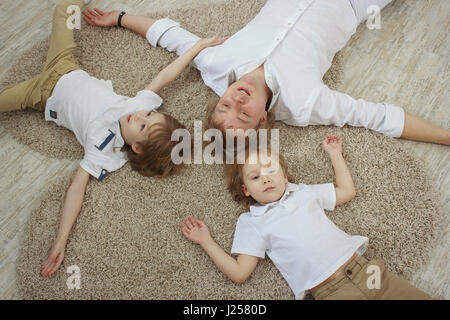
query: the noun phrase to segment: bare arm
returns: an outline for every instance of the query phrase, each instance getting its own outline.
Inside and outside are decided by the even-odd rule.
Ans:
[[[437,126],[423,119],[409,113],[405,112],[405,122],[401,137],[402,138],[416,141],[433,143],[446,145],[450,145],[450,131],[446,129]]]
[[[65,246],[71,229],[81,209],[87,184],[89,180],[89,173],[80,167],[79,167],[66,194],[61,216],[61,219],[57,236],[53,244],[48,257],[41,269],[41,275],[44,277],[53,274],[60,266],[64,257]]]
[[[184,219],[184,223],[182,223],[182,231],[186,238],[200,245],[210,257],[219,269],[233,281],[237,283],[241,283],[248,279],[256,267],[259,258],[254,256],[242,254],[235,259],[225,252],[212,238],[207,227],[203,222],[190,217]]]
[[[350,201],[356,196],[356,192],[351,174],[344,159],[342,155],[342,142],[339,136],[327,136],[323,143],[323,147],[330,157],[332,163],[336,178],[336,185],[335,189],[336,193],[336,205],[340,205]]]
[[[108,27],[117,26],[118,20],[119,15],[121,11],[116,10],[108,12],[104,12],[97,8],[94,8],[94,10],[88,9],[83,11],[83,18],[89,25],[99,27]],[[156,20],[145,16],[139,16],[128,14],[122,16],[121,22],[121,26],[139,34],[146,38],[147,31]]]
[[[220,38],[218,36],[208,39],[203,39],[199,40],[196,44],[183,54],[177,58],[159,73],[153,80],[145,89],[150,90],[156,93],[176,79],[184,70],[189,64],[198,54],[202,50],[208,47],[218,45],[224,42],[228,37]]]

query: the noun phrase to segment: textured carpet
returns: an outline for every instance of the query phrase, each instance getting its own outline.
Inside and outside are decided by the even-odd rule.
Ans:
[[[222,165],[192,165],[185,168],[180,175],[162,180],[141,177],[127,166],[107,177],[103,183],[90,179],[82,209],[68,241],[63,264],[54,276],[43,280],[39,275],[40,266],[45,259],[57,231],[61,206],[71,177],[63,177],[51,187],[38,209],[31,217],[24,238],[17,267],[19,287],[24,299],[105,299],[109,298],[144,299],[293,299],[293,293],[269,259],[261,260],[250,280],[241,285],[234,284],[216,268],[201,248],[184,239],[179,227],[183,216],[193,215],[206,222],[216,240],[226,251],[231,248],[235,221],[244,208],[232,201],[225,188]],[[344,140],[344,154],[354,179],[358,194],[353,201],[329,213],[329,217],[347,233],[365,235],[371,239],[366,258],[383,258],[389,270],[407,278],[427,259],[439,222],[439,200],[419,162],[401,147],[395,140],[358,128],[315,127],[297,128],[277,123],[276,128],[280,129],[281,150],[287,159],[292,182],[315,183],[332,182],[334,177],[330,161],[319,146],[326,134],[339,134]],[[176,56],[161,49],[154,49],[141,37],[122,29],[96,29],[83,25],[82,30],[75,33],[81,67],[96,77],[112,80],[117,93],[133,96]],[[83,152],[72,133],[44,120],[41,113],[27,111],[1,114],[0,120],[19,141],[51,157],[81,159]],[[167,14],[188,29],[202,36],[231,34],[243,26],[258,12],[265,1],[250,1],[242,4],[237,1],[230,1],[225,4],[192,10],[177,10]],[[192,132],[193,120],[203,119],[206,103],[215,94],[205,87],[198,72],[190,67],[177,81],[161,92],[165,111],[180,119]],[[48,42],[43,42],[29,51],[12,67],[3,85],[23,80],[38,73],[44,61]],[[68,290],[66,283],[68,276],[66,268],[75,264],[81,269],[81,290]],[[339,82],[339,57],[324,80],[332,88]]]

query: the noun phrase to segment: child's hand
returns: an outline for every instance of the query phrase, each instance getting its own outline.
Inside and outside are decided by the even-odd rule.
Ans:
[[[182,232],[185,237],[197,244],[201,244],[211,239],[209,231],[206,225],[202,221],[194,219],[191,215],[189,218],[184,218],[184,221],[181,226],[182,228]]]
[[[340,137],[339,136],[329,135],[331,136],[326,136],[323,142],[322,146],[325,151],[329,154],[340,153],[342,153],[342,141]]]
[[[104,12],[99,9],[95,8],[94,9],[94,10],[87,9],[82,12],[83,16],[83,18],[89,25],[97,27],[107,27],[116,26],[118,21],[118,17],[120,13],[119,11],[115,10],[116,11]]]
[[[41,267],[41,275],[44,277],[52,275],[60,266],[64,258],[65,246],[65,242],[60,242],[56,240],[53,244],[48,257],[44,264]]]
[[[219,45],[226,41],[229,37],[223,37],[219,38],[216,34],[216,36],[209,38],[199,40],[197,43],[202,49]]]

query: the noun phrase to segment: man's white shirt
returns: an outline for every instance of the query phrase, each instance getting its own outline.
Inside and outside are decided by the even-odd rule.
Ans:
[[[200,71],[205,84],[211,88],[221,97],[229,85],[263,64],[265,71],[265,80],[273,95],[269,109],[274,111],[275,119],[296,126],[323,124],[362,126],[395,137],[401,136],[404,124],[404,112],[402,108],[386,103],[372,103],[360,99],[356,100],[345,94],[329,89],[322,81],[323,76],[330,66],[335,53],[343,48],[357,28],[357,20],[349,0],[268,0],[257,16],[244,27],[221,45],[204,49],[194,60],[193,64]],[[181,55],[196,43],[200,38],[179,27],[177,22],[167,18],[156,21],[148,30],[146,36],[151,45],[160,46]]]

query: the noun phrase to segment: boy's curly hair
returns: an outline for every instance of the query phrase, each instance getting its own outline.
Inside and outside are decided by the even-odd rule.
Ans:
[[[234,200],[244,205],[248,211],[250,206],[255,204],[257,202],[252,197],[248,197],[244,194],[242,186],[244,185],[243,178],[243,170],[244,164],[238,164],[237,156],[236,154],[233,164],[227,164],[225,167],[224,172],[226,180],[226,185]],[[288,169],[285,159],[279,152],[278,157],[280,167],[283,171],[284,174],[289,180]],[[246,162],[248,161],[249,153],[249,149],[247,144],[246,148],[245,161]],[[271,150],[270,146],[267,146],[267,155],[271,155]],[[258,148],[258,159],[259,157],[260,148]]]
[[[185,129],[186,127],[173,117],[165,113],[161,113],[165,116],[165,123],[161,124],[154,124],[148,139],[144,144],[141,144],[142,149],[142,153],[139,154],[135,153],[129,145],[125,144],[121,150],[127,153],[129,162],[133,170],[135,170],[145,176],[155,176],[160,178],[171,175],[176,174],[183,165],[176,165],[172,162],[171,155],[172,148],[179,142],[175,141],[171,141],[172,132],[177,129]]]

